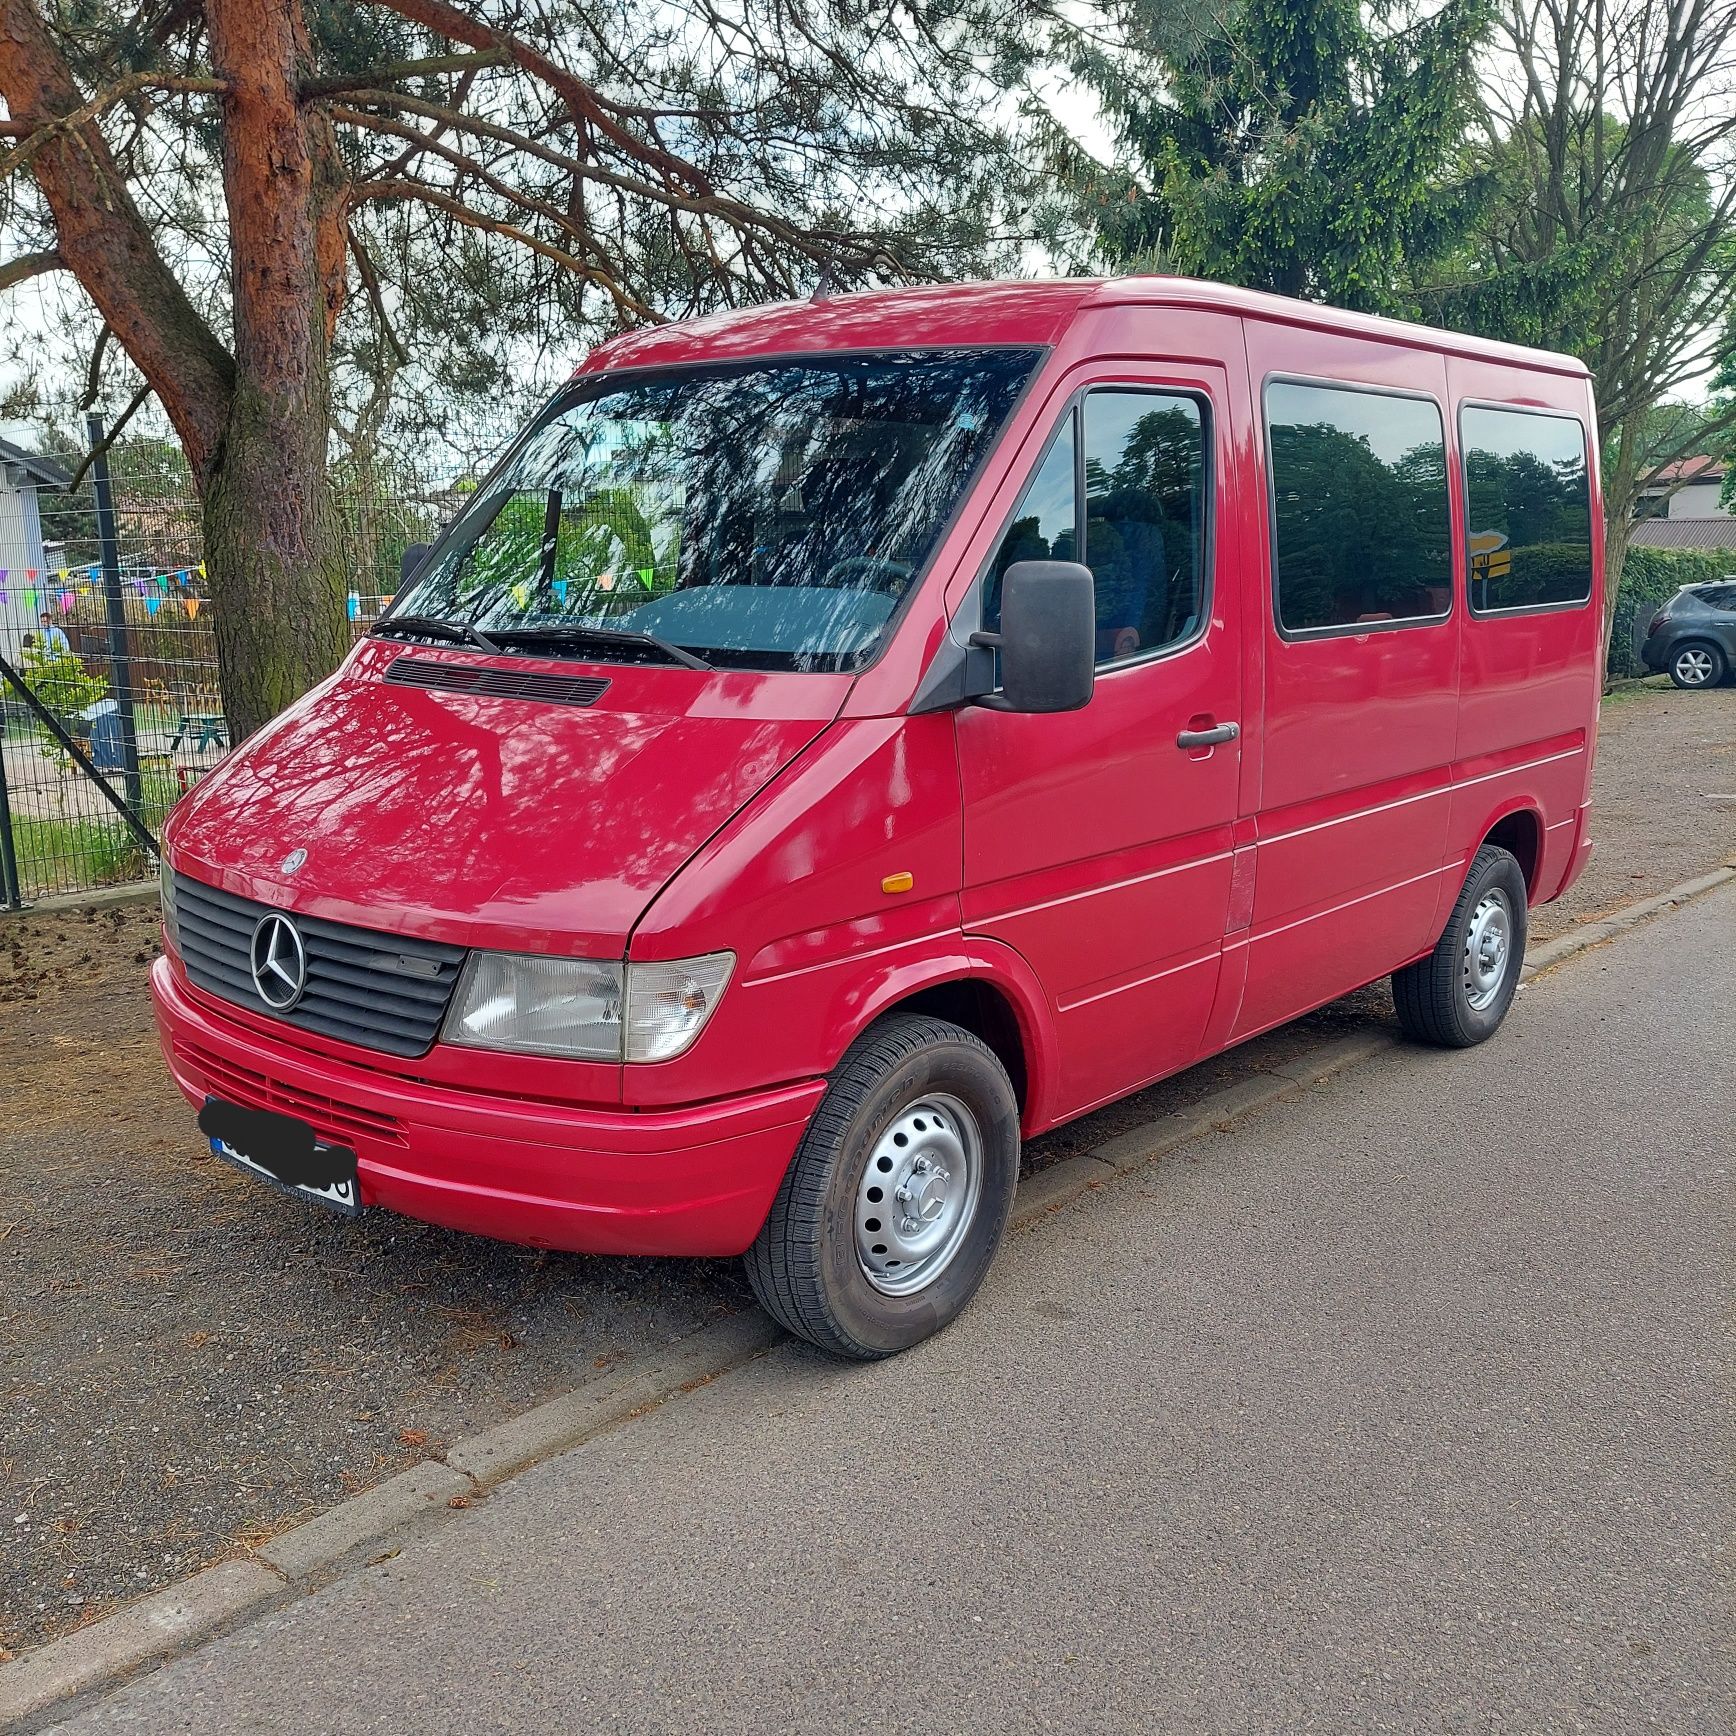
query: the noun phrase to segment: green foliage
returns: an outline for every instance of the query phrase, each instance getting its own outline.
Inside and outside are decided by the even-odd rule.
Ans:
[[[1273,428],[1273,481],[1283,618],[1292,628],[1353,618],[1376,598],[1384,608],[1400,598],[1403,613],[1428,614],[1436,607],[1428,593],[1449,584],[1449,547],[1442,508],[1445,495],[1444,454],[1439,440],[1406,453],[1394,464],[1383,463],[1366,438],[1327,423],[1287,423]]]
[[[80,659],[72,652],[60,652],[39,642],[22,650],[22,673],[26,687],[70,731],[74,718],[108,694],[108,681],[89,674]],[[61,765],[70,764],[70,757],[55,739],[45,735],[39,739],[42,755]]]
[[[1589,588],[1592,553],[1584,540],[1517,545],[1508,552],[1508,568],[1481,581],[1473,600],[1481,607],[1492,609],[1585,597]],[[1581,511],[1579,528],[1583,534],[1585,514]]]
[[[1633,632],[1636,616],[1647,622],[1653,612],[1684,585],[1718,580],[1736,572],[1736,552],[1678,550],[1633,546],[1627,549],[1620,594],[1614,608],[1608,662],[1610,676],[1643,676],[1650,673],[1633,653]]]
[[[1358,308],[1414,314],[1410,282],[1417,264],[1442,252],[1463,233],[1484,190],[1483,178],[1453,172],[1474,92],[1474,58],[1488,24],[1487,0],[1451,0],[1430,15],[1396,17],[1393,8],[1365,9],[1354,0],[1249,0],[1178,43],[1161,32],[1168,8],[1159,0],[1139,0],[1141,53],[1111,54],[1085,47],[1076,56],[1077,71],[1097,93],[1118,135],[1126,166],[1090,187],[1099,250],[1118,267],[1168,269]]]
[[[526,609],[535,598],[540,612],[553,607],[572,613],[610,612],[674,587],[677,551],[672,542],[659,553],[648,523],[629,489],[598,489],[575,506],[564,507],[555,526],[553,558],[546,575],[563,587],[553,598],[542,592],[548,496],[541,492],[521,493],[506,501],[467,558],[459,580],[460,593],[468,598],[506,594]]]

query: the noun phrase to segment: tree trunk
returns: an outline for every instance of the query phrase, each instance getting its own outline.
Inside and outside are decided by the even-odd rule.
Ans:
[[[268,397],[244,376],[237,386],[219,459],[209,472],[202,499],[205,554],[225,714],[236,742],[263,725],[338,665],[347,647],[344,576],[338,559],[333,499],[326,479],[325,422]]]
[[[235,740],[251,733],[337,666],[348,640],[326,463],[331,407],[329,340],[342,298],[345,183],[327,117],[301,107],[296,91],[309,54],[301,6],[277,0],[205,0],[213,69],[224,79],[223,167],[232,254],[236,376],[223,438],[202,490],[205,544],[225,708]]]

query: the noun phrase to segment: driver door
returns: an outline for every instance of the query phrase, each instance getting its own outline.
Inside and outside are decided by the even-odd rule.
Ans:
[[[1078,712],[1032,716],[971,707],[957,715],[964,797],[965,929],[1015,947],[1043,980],[1059,1039],[1060,1075],[1051,1120],[1071,1116],[1187,1065],[1199,1055],[1217,991],[1231,891],[1232,841],[1241,768],[1239,611],[1229,516],[1215,514],[1215,480],[1230,468],[1228,387],[1223,369],[1194,365],[1125,372],[1073,392],[1010,519],[984,585],[985,626],[996,621],[998,574],[1025,558],[1079,559],[1094,571],[1098,628],[1095,696]]]

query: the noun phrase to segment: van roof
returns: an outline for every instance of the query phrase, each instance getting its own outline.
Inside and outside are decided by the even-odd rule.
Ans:
[[[634,330],[594,349],[577,371],[675,364],[823,350],[954,344],[1050,344],[1075,317],[1086,309],[1128,304],[1183,307],[1225,312],[1581,377],[1589,371],[1576,357],[1197,279],[1151,276],[1018,280],[909,287],[763,305]]]

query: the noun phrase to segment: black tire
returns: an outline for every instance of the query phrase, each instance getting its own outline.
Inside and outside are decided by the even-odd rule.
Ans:
[[[1719,645],[1710,641],[1687,641],[1672,648],[1668,665],[1668,674],[1674,686],[1682,690],[1700,691],[1720,685],[1729,674],[1729,660]],[[1684,674],[1683,667],[1684,654],[1692,654],[1694,661],[1692,673]]]
[[[1478,851],[1445,928],[1430,955],[1392,974],[1392,988],[1400,1027],[1410,1040],[1442,1047],[1470,1047],[1491,1037],[1504,1020],[1521,978],[1527,929],[1527,889],[1524,875],[1513,855],[1498,846],[1484,845]],[[1473,921],[1485,901],[1505,901],[1507,934],[1500,967],[1492,984],[1474,971],[1470,955]]]
[[[928,1016],[893,1014],[870,1027],[843,1056],[783,1180],[764,1227],[744,1258],[747,1276],[761,1306],[785,1328],[837,1356],[868,1361],[904,1350],[943,1328],[965,1308],[979,1286],[1002,1239],[1017,1181],[1020,1149],[1017,1099],[1004,1067],[988,1046],[963,1028]],[[929,1282],[911,1294],[887,1295],[870,1280],[857,1247],[858,1194],[877,1145],[900,1117],[937,1092],[964,1104],[975,1122],[981,1148],[981,1174],[976,1207],[950,1257]]]

